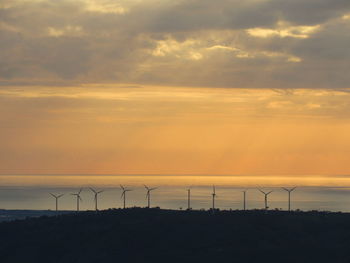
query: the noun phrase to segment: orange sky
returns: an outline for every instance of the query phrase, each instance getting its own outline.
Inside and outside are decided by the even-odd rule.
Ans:
[[[190,88],[140,86],[131,88],[127,85],[90,85],[92,86],[56,88],[34,87],[23,90],[19,87],[10,87],[1,91],[0,118],[2,125],[2,146],[0,150],[0,165],[2,174],[51,173],[58,174],[95,173],[122,174],[200,174],[273,175],[343,175],[350,174],[349,152],[350,146],[350,123],[348,119],[350,94],[343,91],[311,90],[300,89],[289,91],[270,90]]]
[[[350,14],[350,0],[297,1],[293,0],[190,0],[66,0],[62,1],[42,0],[0,0],[0,174],[185,174],[322,176],[327,175],[350,175],[349,151],[350,147],[350,54],[349,50]]]

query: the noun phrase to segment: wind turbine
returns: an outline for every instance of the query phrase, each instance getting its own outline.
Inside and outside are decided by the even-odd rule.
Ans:
[[[94,189],[90,187],[90,189],[94,194],[95,206],[95,210],[97,213],[98,209],[98,194],[102,193],[103,191],[104,190],[97,191]]]
[[[54,197],[56,200],[55,199],[56,203],[56,214],[58,211],[58,199],[64,195],[64,194],[57,195],[50,193],[50,195]]]
[[[156,188],[157,190],[157,187],[153,188],[150,188],[145,185],[144,186],[147,191],[146,196],[146,197],[148,205],[147,207],[150,208],[151,191],[155,190]]]
[[[80,206],[80,201],[82,201],[82,199],[80,195],[80,194],[82,190],[82,188],[81,188],[78,193],[73,193],[70,195],[76,196],[77,200],[77,212],[79,212],[79,207],[80,209],[79,204]]]
[[[265,195],[265,210],[268,210],[269,206],[268,208],[268,202],[267,198],[270,193],[272,193],[272,191],[268,192],[267,193],[263,191],[260,189],[258,189],[259,191]]]
[[[246,190],[241,191],[243,192],[243,209],[245,212],[246,208],[246,194],[247,190]]]
[[[297,187],[290,188],[290,189],[282,187],[282,189],[288,192],[288,211],[291,211],[291,192],[295,190],[296,188]]]
[[[188,206],[187,210],[191,210],[191,188],[190,186],[187,190],[188,196],[187,200]]]
[[[214,213],[215,209],[215,203],[216,191],[214,190],[216,190],[214,185],[213,185],[212,200],[212,209]]]
[[[125,210],[126,206],[126,192],[131,191],[133,190],[129,189],[128,189],[124,187],[121,185],[120,186],[120,187],[122,191],[121,198],[123,198],[123,207]]]

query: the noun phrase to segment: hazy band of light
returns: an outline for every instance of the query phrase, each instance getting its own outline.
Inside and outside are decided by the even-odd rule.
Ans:
[[[189,88],[118,85],[102,86],[93,85],[81,87],[35,87],[22,89],[18,87],[2,88],[0,92],[0,113],[2,144],[0,151],[0,165],[2,174],[77,174],[189,174],[208,175],[212,174],[225,175],[343,175],[350,174],[349,152],[350,146],[350,123],[348,118],[350,111],[349,99],[350,95],[347,91],[313,90],[269,90]]]

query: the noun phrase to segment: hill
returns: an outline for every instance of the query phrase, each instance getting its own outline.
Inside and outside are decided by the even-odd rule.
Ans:
[[[120,209],[96,212],[84,212],[34,218],[0,223],[0,248],[1,262],[36,262],[64,263],[121,262],[333,262],[350,262],[350,214],[346,213],[270,211],[266,213],[260,210],[244,211],[218,211],[214,214],[208,211],[183,211],[137,208],[132,208],[124,210]]]

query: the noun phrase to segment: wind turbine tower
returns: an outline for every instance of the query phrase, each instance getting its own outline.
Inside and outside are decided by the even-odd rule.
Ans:
[[[131,191],[133,190],[129,189],[128,189],[124,187],[121,185],[120,186],[120,187],[122,191],[121,198],[123,198],[123,209],[127,208],[126,207],[126,192]]]
[[[191,210],[191,189],[190,186],[187,190],[188,194],[188,199],[187,197],[188,201],[187,199],[188,206],[187,210]]]
[[[212,200],[212,205],[213,213],[215,210],[215,204],[216,190],[214,185],[213,185]]]
[[[268,192],[265,192],[259,189],[258,189],[260,192],[264,194],[265,198],[264,201],[265,199],[265,210],[268,210],[269,206],[268,208],[268,196],[271,192],[272,194],[272,191]]]
[[[288,192],[288,211],[291,211],[291,192],[293,192],[296,188],[297,187],[290,188],[290,189],[282,187],[282,189]]]
[[[145,188],[147,192],[146,191],[147,206],[149,208],[150,208],[151,192],[152,191],[156,189],[157,189],[157,187],[153,188],[149,188],[148,186],[144,185]]]
[[[243,193],[243,209],[245,212],[246,208],[246,194],[247,190],[242,191]]]
[[[55,204],[56,214],[58,211],[58,199],[64,195],[65,194],[56,195],[51,193],[49,194],[55,198]]]
[[[77,212],[81,211],[80,210],[80,201],[82,201],[82,199],[80,195],[81,191],[82,193],[82,188],[81,188],[78,193],[73,193],[70,195],[76,196],[77,200]]]
[[[97,191],[94,189],[90,187],[90,190],[94,193],[95,209],[96,213],[98,210],[98,194],[102,193],[103,191],[104,190]]]

